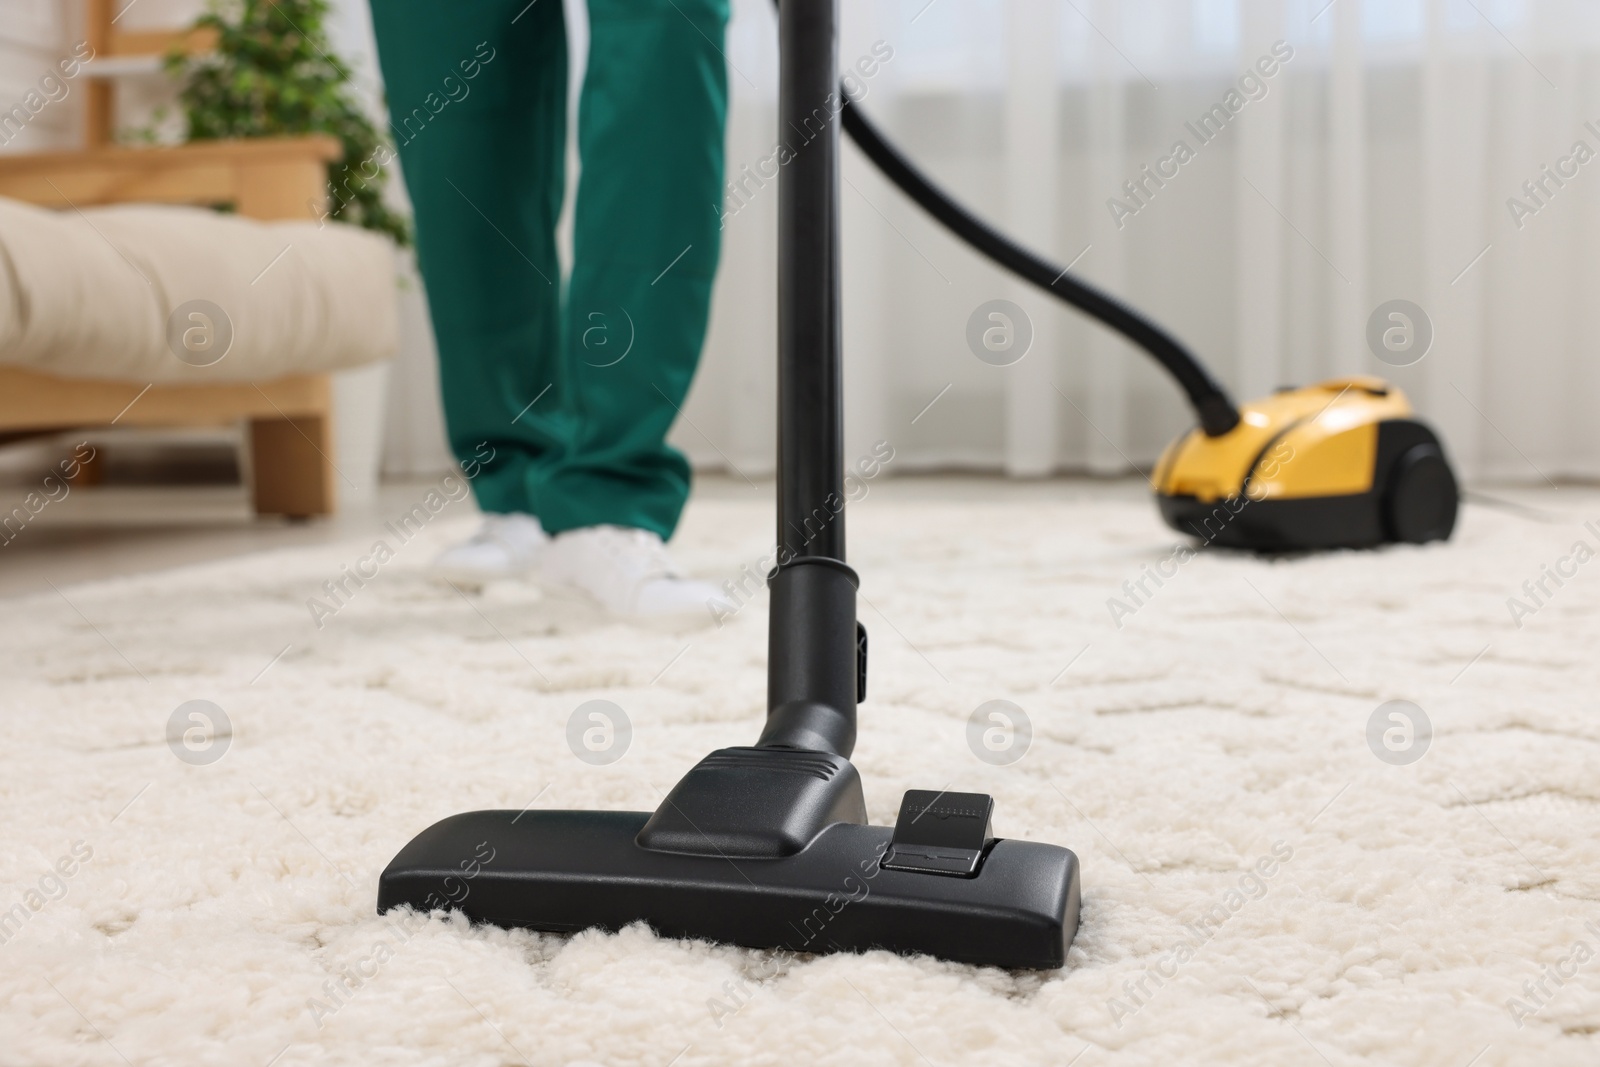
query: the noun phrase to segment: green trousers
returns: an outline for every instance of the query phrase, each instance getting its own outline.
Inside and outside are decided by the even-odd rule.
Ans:
[[[719,249],[727,89],[723,45],[728,0],[588,0],[591,47],[577,115],[580,162],[572,270],[564,293],[554,234],[564,195],[568,65],[562,0],[477,0],[447,5],[431,0],[371,0],[395,143],[414,208],[418,255],[437,339],[443,400],[451,448],[473,478],[478,503],[487,512],[532,512],[551,533],[605,522],[672,535],[690,488],[689,464],[664,439],[688,391],[703,342]]]

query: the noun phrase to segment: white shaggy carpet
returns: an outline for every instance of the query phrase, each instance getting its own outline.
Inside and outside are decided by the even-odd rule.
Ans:
[[[1522,496],[1574,518],[1562,526],[1472,506],[1450,545],[1270,561],[1203,551],[1117,630],[1105,601],[1173,548],[1145,498],[1123,486],[1047,485],[1004,490],[916,481],[876,485],[849,513],[874,661],[856,756],[874,822],[890,822],[906,787],[991,791],[998,833],[1068,844],[1083,859],[1083,927],[1061,972],[1015,973],[888,955],[775,959],[763,952],[660,940],[644,929],[565,937],[376,918],[377,874],[410,836],[448,813],[480,807],[653,808],[662,790],[710,748],[754,741],[763,712],[764,598],[722,628],[672,634],[618,627],[519,584],[468,601],[418,573],[436,545],[468,528],[466,505],[454,504],[318,632],[304,602],[373,538],[89,585],[9,603],[0,619],[0,906],[13,916],[0,945],[0,1062],[10,1064],[713,1064],[1424,1064],[1450,1067],[1594,1063],[1600,1056],[1600,730],[1595,642],[1600,571],[1582,567],[1517,629],[1505,601],[1588,533],[1576,519],[1600,517],[1600,495],[1571,489]],[[697,573],[720,577],[763,555],[771,532],[767,492],[694,503],[678,544]],[[1024,707],[1036,736],[1020,763],[993,768],[968,752],[965,722],[978,704],[1000,697]],[[613,766],[586,765],[564,743],[568,714],[592,697],[617,701],[633,720],[632,748]],[[170,712],[192,699],[214,700],[232,720],[231,748],[210,766],[180,762],[163,740]],[[1367,744],[1368,717],[1389,699],[1414,700],[1434,722],[1432,748],[1411,766],[1381,762]]]

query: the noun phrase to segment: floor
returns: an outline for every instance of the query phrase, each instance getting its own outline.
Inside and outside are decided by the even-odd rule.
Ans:
[[[60,501],[50,503],[8,542],[0,536],[0,597],[38,593],[55,585],[134,574],[279,548],[326,544],[381,531],[384,522],[409,508],[437,479],[387,480],[371,498],[344,505],[338,515],[302,522],[253,516],[243,487],[227,485],[168,487],[112,485],[70,490]],[[1014,482],[979,475],[902,477],[869,485],[868,494],[900,500],[935,499],[955,494],[966,499],[1044,499],[1078,483],[1121,496],[1139,496],[1143,488],[1135,480],[1080,482],[1061,479]],[[703,474],[696,477],[696,497],[707,500],[772,500],[776,489],[772,481]],[[0,485],[0,515],[10,510],[31,489],[30,483],[15,479]],[[451,515],[471,513],[468,501],[449,504]]]
[[[377,876],[412,835],[452,813],[483,808],[652,810],[675,779],[710,749],[751,742],[763,720],[767,621],[761,596],[693,629],[627,627],[521,582],[466,595],[427,578],[426,559],[475,523],[457,504],[403,544],[383,524],[427,493],[426,483],[387,487],[371,507],[308,526],[253,525],[213,488],[139,496],[91,490],[49,506],[0,553],[8,585],[0,642],[0,1058],[9,1064],[639,1064],[1035,1064],[1491,1067],[1593,1064],[1600,1055],[1600,804],[1596,578],[1589,572],[1600,493],[1584,489],[1505,490],[1502,504],[1470,504],[1449,544],[1268,559],[1209,550],[1182,555],[1136,482],[899,478],[873,482],[847,513],[873,659],[855,754],[872,823],[891,823],[906,788],[991,793],[998,836],[1066,844],[1083,862],[1083,921],[1064,968],[1042,973],[953,964],[925,957],[767,952],[659,938],[644,927],[564,935],[468,927],[444,914],[375,915]],[[704,479],[674,547],[690,571],[719,581],[770,550],[771,486]],[[584,711],[601,699],[631,724],[615,762],[587,759]],[[326,591],[382,539],[397,549],[372,577],[335,598]],[[993,702],[1014,718],[995,757]]]

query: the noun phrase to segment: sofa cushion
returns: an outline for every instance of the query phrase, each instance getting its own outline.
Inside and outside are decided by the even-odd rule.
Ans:
[[[387,239],[341,223],[306,221],[262,222],[200,208],[157,205],[120,205],[57,212],[0,197],[0,362],[63,376],[149,382],[248,381],[352,367],[391,357],[397,347],[396,278],[393,247]],[[207,300],[224,313],[233,338],[223,358],[204,367],[205,358],[179,358],[169,341],[169,318],[188,301]],[[173,335],[180,338],[191,323],[220,330],[225,324],[190,320],[186,309]]]

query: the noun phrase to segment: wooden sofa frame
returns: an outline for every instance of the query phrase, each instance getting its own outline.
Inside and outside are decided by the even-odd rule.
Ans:
[[[297,375],[259,383],[177,384],[76,379],[13,367],[0,367],[0,441],[74,429],[120,426],[218,426],[249,422],[251,498],[255,512],[300,517],[332,513],[336,502],[331,385],[327,374]],[[94,79],[92,62],[83,72],[90,80],[86,149],[0,156],[0,196],[67,211],[111,203],[137,202],[230,205],[241,215],[264,220],[313,218],[327,207],[326,165],[342,154],[338,140],[325,136],[198,142],[179,146],[135,148],[108,144],[112,109],[109,79]],[[90,40],[98,56],[159,55],[178,41],[197,48],[207,45],[184,33],[118,33],[112,25],[106,0],[90,0]]]

